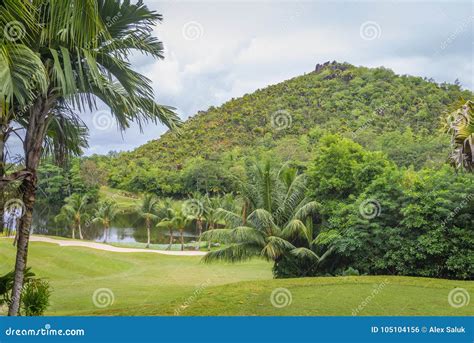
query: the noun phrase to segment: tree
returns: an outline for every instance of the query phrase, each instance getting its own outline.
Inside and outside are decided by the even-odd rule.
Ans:
[[[93,222],[97,222],[101,224],[104,228],[104,242],[107,242],[111,222],[113,221],[118,213],[118,209],[116,203],[111,201],[105,201],[99,204],[99,208],[96,211],[94,217]]]
[[[448,127],[448,131],[452,136],[452,143],[454,150],[450,157],[452,162],[456,168],[466,170],[472,172],[474,171],[474,101],[468,101],[458,109],[448,114],[447,119]]]
[[[146,248],[149,248],[151,239],[151,228],[152,222],[158,220],[157,210],[158,200],[155,195],[150,194],[146,194],[144,197],[140,206],[137,210],[138,214],[145,220],[145,224],[147,231],[147,243]]]
[[[198,250],[200,249],[200,245],[201,237],[203,229],[203,223],[205,219],[205,214],[208,196],[203,196],[198,192],[194,192],[192,198],[188,199],[183,205],[183,211],[188,218],[189,222],[195,220],[198,231],[198,243],[195,249]]]
[[[76,193],[69,196],[71,197],[66,198],[66,203],[63,207],[62,210],[65,216],[73,219],[74,227],[72,233],[72,238],[75,239],[75,232],[74,228],[78,229],[79,237],[82,241],[83,237],[82,230],[82,225],[83,217],[86,212],[89,199],[87,195],[81,195]]]
[[[171,219],[175,216],[175,211],[172,205],[172,200],[167,197],[161,204],[159,211],[161,219],[159,223],[155,226],[158,228],[163,228],[169,230],[169,237],[170,235],[168,250],[171,250],[174,238],[174,231],[173,233],[174,224]]]
[[[188,216],[180,210],[176,210],[178,211],[175,211],[174,215],[171,221],[174,226],[174,227],[178,229],[180,235],[181,251],[185,250],[184,249],[184,231],[187,225],[191,222],[192,222],[193,218]]]
[[[25,168],[20,174],[25,212],[20,222],[15,271],[15,278],[9,315],[17,315],[20,304],[20,296],[23,283],[23,274],[27,261],[28,244],[37,184],[36,172],[42,155],[44,139],[58,104],[65,103],[78,110],[97,108],[97,98],[109,107],[120,129],[126,129],[133,120],[141,127],[148,122],[160,121],[174,129],[179,123],[179,118],[168,108],[157,104],[153,99],[153,91],[149,80],[133,70],[127,58],[134,50],[162,59],[162,43],[151,35],[153,25],[161,20],[162,16],[150,10],[140,1],[136,4],[111,0],[73,0],[65,2],[61,0],[35,1],[10,0],[0,3],[0,25],[2,29],[10,22],[18,22],[24,34],[14,39],[2,34],[0,56],[1,75],[0,80],[0,108],[2,115],[22,106],[28,106],[24,117],[26,130],[24,142]]]
[[[298,174],[294,169],[284,166],[278,169],[272,167],[271,163],[267,162],[262,165],[252,165],[249,169],[249,177],[246,184],[243,184],[242,193],[245,194],[242,213],[237,213],[223,209],[219,210],[221,216],[230,228],[215,229],[204,232],[203,238],[230,243],[227,247],[210,252],[203,258],[205,262],[220,260],[235,262],[241,261],[260,256],[274,262],[274,275],[279,276],[278,270],[286,257],[293,256],[307,264],[316,265],[325,260],[330,254],[330,250],[319,256],[313,248],[317,243],[313,226],[312,217],[319,212],[320,204],[306,197],[305,178],[303,174]],[[245,218],[241,215],[246,212],[250,204],[254,208]],[[297,272],[304,275],[309,271],[302,268]]]

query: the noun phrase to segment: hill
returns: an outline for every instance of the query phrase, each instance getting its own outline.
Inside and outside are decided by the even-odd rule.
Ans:
[[[449,140],[440,130],[442,125],[440,117],[454,102],[472,97],[472,92],[460,89],[456,84],[438,84],[431,80],[413,76],[397,75],[389,69],[357,67],[346,63],[328,62],[317,66],[314,71],[268,87],[229,101],[219,107],[212,107],[195,115],[187,120],[180,136],[169,132],[131,152],[123,153],[109,164],[109,184],[113,187],[129,190],[152,191],[159,193],[175,195],[186,190],[186,175],[191,164],[201,164],[200,168],[209,170],[215,167],[205,161],[218,161],[229,170],[236,165],[228,165],[228,161],[261,154],[265,151],[282,160],[291,159],[304,164],[315,141],[324,133],[337,133],[345,135],[371,150],[382,150],[400,166],[412,165],[416,168],[444,163],[449,149]],[[221,171],[214,171],[215,179],[226,179]],[[180,174],[180,181],[175,180],[176,174]]]

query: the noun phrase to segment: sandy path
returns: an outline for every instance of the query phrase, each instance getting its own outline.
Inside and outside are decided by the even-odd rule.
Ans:
[[[85,247],[100,250],[108,251],[112,252],[133,253],[156,253],[165,255],[186,256],[201,256],[206,255],[206,252],[200,251],[176,251],[156,250],[152,250],[136,248],[127,248],[117,247],[106,244],[99,243],[86,241],[72,240],[65,240],[55,239],[47,237],[41,236],[36,236],[32,235],[30,238],[30,241],[35,242],[44,242],[57,244],[60,246],[70,246]]]

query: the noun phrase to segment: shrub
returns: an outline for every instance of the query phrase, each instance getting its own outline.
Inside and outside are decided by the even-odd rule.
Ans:
[[[51,293],[50,285],[47,281],[40,279],[33,279],[26,283],[23,289],[22,294],[21,301],[22,307],[26,316],[39,316],[43,314],[46,310],[49,305],[49,300]]]

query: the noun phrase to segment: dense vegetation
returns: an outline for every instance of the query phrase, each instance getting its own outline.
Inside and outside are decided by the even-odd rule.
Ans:
[[[230,101],[217,108],[212,107],[204,112],[200,112],[186,122],[180,136],[168,132],[159,139],[148,143],[129,153],[111,154],[107,157],[95,157],[108,172],[107,182],[112,187],[134,192],[151,192],[161,195],[184,196],[194,191],[217,193],[235,190],[234,175],[243,176],[243,160],[249,157],[259,158],[268,155],[283,162],[291,160],[303,165],[309,161],[316,141],[325,133],[337,133],[352,139],[371,151],[382,151],[399,166],[413,166],[417,170],[425,166],[437,167],[445,162],[450,151],[449,137],[442,132],[442,116],[457,100],[472,98],[472,93],[451,84],[440,84],[418,77],[396,75],[390,70],[383,68],[370,69],[347,64],[333,63],[318,71],[294,78]]]
[[[75,160],[69,171],[70,188],[76,187],[78,205],[81,198],[86,202],[83,216],[92,218],[98,184],[103,184],[129,191],[148,193],[137,211],[147,224],[147,248],[150,243],[150,230],[170,230],[170,248],[177,230],[182,249],[184,228],[195,228],[203,241],[225,243],[224,247],[207,254],[205,261],[224,260],[234,262],[261,256],[273,262],[273,273],[276,278],[328,275],[390,274],[465,279],[473,279],[474,179],[472,173],[458,173],[446,163],[451,149],[443,120],[459,103],[460,97],[473,97],[470,92],[461,90],[457,85],[440,85],[415,77],[396,76],[390,70],[360,68],[334,63],[317,72],[299,77],[229,102],[218,109],[213,108],[186,122],[181,137],[170,133],[132,152]],[[191,199],[191,212],[171,199],[161,200],[165,194],[180,199]],[[67,208],[75,198],[74,194],[65,200]],[[70,224],[79,213],[71,210]],[[103,212],[104,204],[100,203],[96,212]],[[80,228],[81,218],[73,227]],[[64,187],[48,188],[64,191]],[[49,177],[49,184],[56,179]]]

